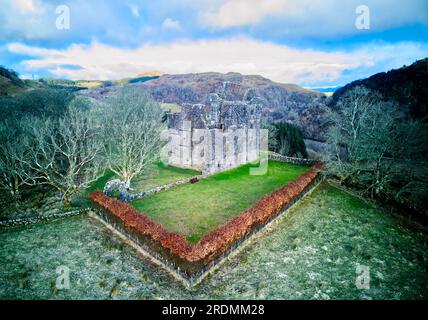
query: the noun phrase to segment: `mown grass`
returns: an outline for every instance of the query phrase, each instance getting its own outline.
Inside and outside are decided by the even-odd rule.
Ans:
[[[148,191],[157,187],[188,178],[201,174],[201,172],[195,170],[179,168],[165,165],[161,162],[159,162],[149,168],[142,174],[136,177],[132,182],[132,188],[136,191],[134,192]]]
[[[131,247],[125,244],[97,221],[81,216],[23,227],[0,230],[0,299],[222,299],[226,300],[239,299],[428,299],[428,236],[405,229],[392,217],[354,197],[324,183],[307,196],[239,253],[228,261],[196,287],[189,289],[184,287],[161,268],[147,261]],[[59,266],[67,266],[70,271],[70,289],[58,290],[55,285],[58,275],[55,269]],[[369,267],[370,289],[357,289],[356,268],[358,264]]]
[[[296,178],[309,168],[309,167],[273,161],[269,161],[268,172],[264,175],[250,175],[250,168],[255,165],[248,164],[235,169],[217,174],[193,184],[188,184],[132,202],[135,208],[163,225],[167,230],[185,235],[190,242],[195,243],[201,239],[204,235],[227,221],[252,205],[265,195],[284,185],[288,182]]]
[[[165,165],[161,162],[158,162],[149,167],[141,174],[133,179],[131,187],[133,188],[134,192],[148,191],[157,187],[164,185],[200,174],[200,172],[194,170],[178,168]],[[91,192],[103,190],[107,182],[118,177],[111,171],[107,170],[104,175],[95,181],[81,194],[74,199],[74,206],[81,207],[89,207],[91,204],[89,199],[89,195]]]

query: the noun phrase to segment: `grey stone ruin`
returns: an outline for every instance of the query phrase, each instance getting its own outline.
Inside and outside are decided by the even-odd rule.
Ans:
[[[169,165],[184,168],[189,168],[199,170],[206,174],[227,170],[259,159],[260,137],[261,103],[252,90],[247,90],[242,101],[227,101],[225,93],[216,93],[209,96],[207,104],[183,104],[181,113],[167,113],[168,130],[167,159]],[[224,84],[225,90],[227,90],[227,84]]]

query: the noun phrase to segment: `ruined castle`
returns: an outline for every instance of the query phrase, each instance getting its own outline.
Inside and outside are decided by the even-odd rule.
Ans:
[[[207,104],[182,104],[180,113],[167,113],[168,131],[168,164],[177,167],[195,169],[207,173],[222,171],[255,161],[259,158],[260,138],[261,106],[257,98],[252,98],[246,93],[242,101],[228,101],[223,94],[210,94]]]

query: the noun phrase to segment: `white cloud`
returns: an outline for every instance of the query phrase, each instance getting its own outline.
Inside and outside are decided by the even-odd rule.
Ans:
[[[6,38],[21,38],[34,39],[53,34],[56,29],[48,24],[51,22],[54,23],[53,19],[49,19],[46,14],[53,11],[52,17],[54,18],[54,9],[48,4],[39,0],[17,0],[13,1],[5,0],[0,0],[0,40]]]
[[[384,44],[374,44],[349,52],[329,52],[313,50],[302,50],[267,42],[263,42],[248,38],[234,38],[202,41],[183,41],[162,45],[146,45],[133,49],[118,48],[94,42],[89,45],[73,45],[63,50],[53,50],[27,46],[19,43],[9,44],[7,49],[12,53],[29,55],[36,58],[22,62],[30,72],[41,69],[47,69],[56,76],[74,79],[88,79],[111,80],[134,76],[144,71],[157,70],[172,74],[216,71],[225,73],[230,71],[246,74],[258,74],[279,82],[306,85],[319,85],[344,84],[343,71],[353,69],[360,70],[358,75],[369,76],[363,72],[374,73],[372,68],[394,68],[426,56],[427,45],[412,43]],[[70,68],[71,65],[79,67]],[[400,51],[400,57],[396,56]]]
[[[266,0],[262,1],[258,0],[225,0],[220,6],[213,11],[201,14],[203,19],[209,24],[218,27],[224,28],[229,27],[233,27],[250,24],[258,23],[265,17],[269,15],[276,15],[282,13],[287,1],[285,0]]]
[[[0,41],[35,41],[33,40],[51,42],[58,41],[63,44],[78,39],[81,41],[88,41],[88,39],[96,39],[100,38],[112,40],[117,40],[129,42],[138,37],[138,29],[143,22],[142,19],[136,23],[130,23],[129,18],[129,13],[138,14],[142,14],[141,4],[134,1],[136,6],[131,8],[129,4],[121,1],[107,0],[88,1],[86,0],[0,0]],[[58,5],[67,5],[70,9],[70,15],[72,23],[72,28],[67,31],[56,29],[56,20],[58,16],[56,9]]]
[[[166,29],[175,30],[181,30],[181,25],[179,21],[170,18],[166,18],[163,22],[162,24],[162,28]]]
[[[153,5],[151,1],[131,0],[122,1],[108,0],[89,1],[85,0],[0,0],[0,41],[30,40],[62,41],[66,40],[87,42],[91,39],[101,39],[105,41],[118,40],[128,44],[142,36],[135,32],[148,24],[157,31],[161,24],[168,30],[179,30],[191,37],[203,35],[210,36],[215,33],[232,35],[237,29],[227,30],[238,26],[239,31],[258,38],[283,39],[313,37],[317,39],[330,39],[358,34],[363,31],[355,29],[356,7],[361,4],[368,5],[371,13],[371,33],[408,25],[423,23],[428,24],[428,0],[408,0],[404,2],[387,0],[228,0],[162,0]],[[55,7],[60,4],[70,6],[73,27],[66,33],[55,29]],[[130,24],[129,13],[138,19]],[[159,21],[160,16],[168,19]],[[160,36],[149,40],[157,41]],[[182,28],[183,23],[190,28]]]
[[[362,31],[355,29],[356,8],[363,3],[370,8],[372,25],[370,31],[380,31],[409,24],[420,23],[428,24],[428,2],[424,0],[408,0],[404,2],[385,0],[346,0],[263,0],[218,0],[215,5],[200,7],[199,12],[200,21],[203,25],[221,29],[233,27],[241,27],[250,26],[261,32],[265,31],[274,34],[293,36],[312,36],[325,37],[354,34]]]
[[[22,13],[34,13],[39,12],[42,8],[41,2],[36,0],[15,0],[15,5],[19,8]]]
[[[139,7],[133,4],[130,4],[129,7],[133,16],[137,18],[141,16],[140,15]]]

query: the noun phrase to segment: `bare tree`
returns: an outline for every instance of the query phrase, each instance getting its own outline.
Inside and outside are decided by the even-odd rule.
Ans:
[[[328,171],[342,180],[363,187],[368,194],[373,197],[381,194],[402,200],[404,195],[410,196],[410,190],[415,191],[415,187],[426,191],[426,178],[423,182],[427,166],[426,158],[428,141],[426,125],[415,121],[410,121],[403,118],[394,105],[388,102],[384,102],[379,95],[363,87],[357,87],[344,96],[335,110],[329,111],[330,127],[327,137],[329,146],[324,155],[324,161]]]
[[[126,188],[130,188],[131,180],[160,158],[160,151],[163,145],[161,133],[165,128],[162,120],[163,113],[158,103],[140,89],[133,87],[122,87],[115,96],[108,99],[105,106],[103,123],[106,141],[105,148],[105,153],[109,169],[115,173],[123,182]]]
[[[26,184],[33,186],[43,184],[52,186],[61,192],[65,209],[70,207],[72,196],[88,186],[99,177],[103,163],[101,155],[102,145],[95,119],[90,112],[83,109],[89,102],[86,98],[79,97],[72,101],[63,117],[58,119],[33,117],[23,120],[22,125],[26,132],[26,137],[22,140],[28,153],[23,161],[25,168],[22,177]]]
[[[367,159],[363,159],[367,154],[367,148],[373,144],[363,145],[370,136],[373,137],[373,129],[383,120],[377,119],[382,115],[378,112],[381,105],[379,95],[371,94],[369,90],[363,87],[357,87],[346,94],[339,102],[335,110],[329,110],[327,116],[330,121],[330,127],[327,136],[328,149],[324,156],[324,160],[329,171],[333,173],[344,181],[348,179],[353,179],[357,173],[361,173],[363,163],[367,163]],[[386,117],[391,116],[388,112]]]
[[[23,136],[16,126],[9,121],[5,121],[0,124],[0,188],[6,191],[11,197],[16,205],[20,197],[20,188],[25,184],[25,180],[22,178],[23,166],[23,160],[26,155],[26,150],[23,144]]]

